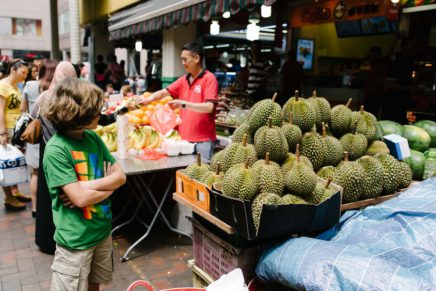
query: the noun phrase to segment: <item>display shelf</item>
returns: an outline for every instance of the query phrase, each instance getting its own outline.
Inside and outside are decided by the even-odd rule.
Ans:
[[[342,204],[341,207],[341,212],[343,212],[349,210],[362,208],[367,206],[379,204],[383,202],[391,199],[396,197],[400,194],[398,193],[394,193],[396,194],[393,194],[382,196],[375,198],[367,199],[349,203]]]
[[[411,187],[420,182],[416,181],[412,181],[412,182],[409,186],[409,187],[398,190],[396,193],[382,196],[375,198],[362,200],[354,202],[342,204],[341,207],[341,212],[348,211],[346,210],[358,209],[369,206],[374,205],[376,205],[394,198],[398,196],[403,192],[407,190]]]
[[[235,229],[217,218],[204,210],[194,205],[184,198],[176,193],[173,193],[173,199],[179,203],[189,208],[194,212],[200,216],[216,226],[228,234],[235,234]]]
[[[235,129],[239,126],[232,124],[230,124],[216,120],[215,122],[216,126],[220,126],[229,128],[234,129]]]

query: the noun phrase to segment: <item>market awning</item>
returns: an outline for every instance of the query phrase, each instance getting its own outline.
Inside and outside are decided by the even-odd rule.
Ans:
[[[270,6],[277,0],[181,0],[150,0],[134,7],[116,14],[109,18],[110,40],[117,40],[166,28],[199,20],[208,21],[212,16],[219,15],[226,11],[230,11],[232,15],[238,13],[240,10],[258,6],[264,4]]]

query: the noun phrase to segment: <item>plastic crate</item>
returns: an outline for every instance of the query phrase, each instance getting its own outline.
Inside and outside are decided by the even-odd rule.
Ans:
[[[193,245],[195,264],[207,273],[215,280],[228,273],[236,268],[240,268],[244,275],[245,281],[248,282],[255,276],[255,269],[258,259],[266,245],[261,244],[257,244],[244,247],[245,246],[239,246],[237,247],[217,236],[201,224],[193,220]]]

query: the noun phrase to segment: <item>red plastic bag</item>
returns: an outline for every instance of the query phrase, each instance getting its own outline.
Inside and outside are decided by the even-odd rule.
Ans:
[[[160,153],[152,149],[149,149],[145,150],[143,155],[140,155],[135,158],[146,160],[158,160],[162,158],[166,157],[166,155],[162,153]]]
[[[157,131],[163,135],[167,134],[167,133],[173,129],[182,122],[181,121],[180,119],[175,113],[168,105],[165,105],[155,110],[149,117],[150,125]]]

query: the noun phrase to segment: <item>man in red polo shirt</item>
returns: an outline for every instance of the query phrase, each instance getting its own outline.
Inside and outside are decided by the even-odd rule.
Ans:
[[[210,72],[202,67],[203,52],[201,46],[195,43],[188,43],[182,48],[181,55],[182,63],[187,73],[171,84],[165,89],[157,91],[147,98],[142,98],[139,103],[146,104],[170,95],[177,99],[172,101],[168,104],[173,108],[181,108],[181,116],[182,122],[179,126],[179,133],[182,139],[191,142],[196,143],[196,151],[201,154],[202,158],[210,160],[213,154],[216,139],[215,120],[215,104],[217,103],[218,87],[218,83],[216,77]]]

